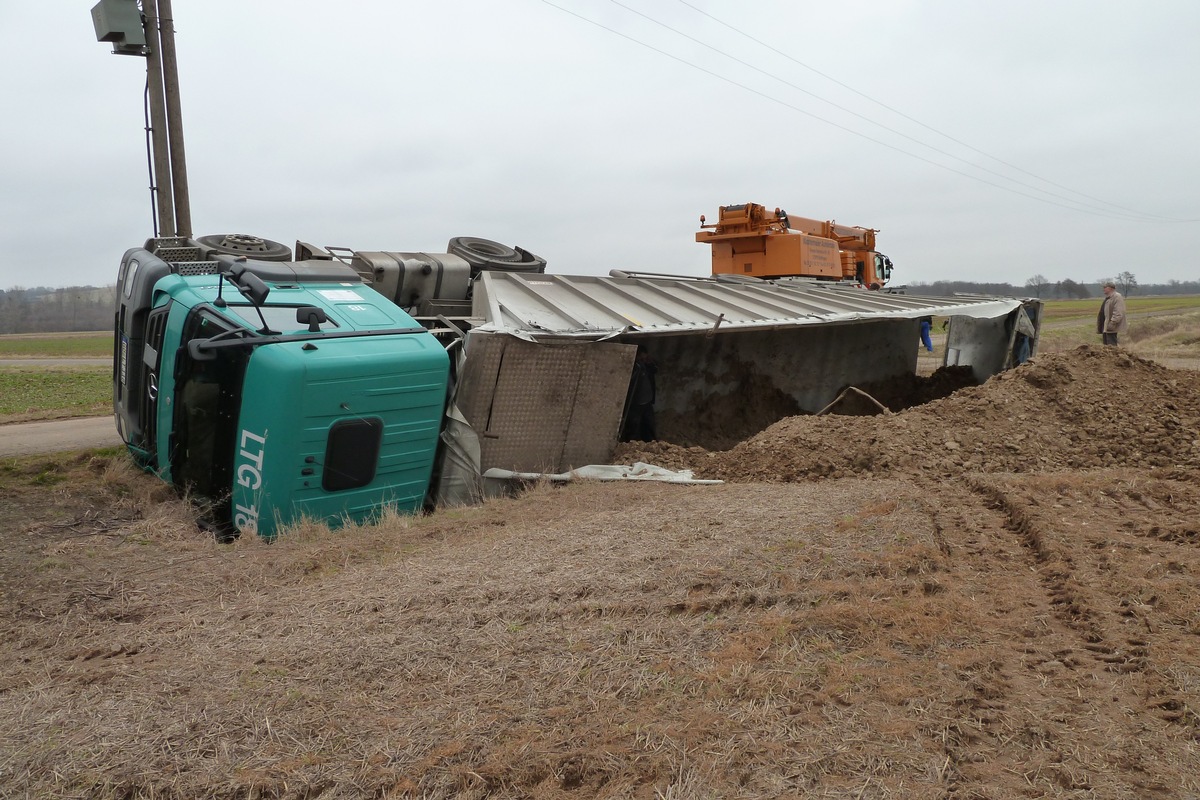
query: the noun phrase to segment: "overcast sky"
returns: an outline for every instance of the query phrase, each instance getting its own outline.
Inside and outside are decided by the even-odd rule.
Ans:
[[[701,213],[715,220],[719,205],[754,202],[802,216],[879,229],[878,247],[895,261],[894,284],[952,279],[1022,283],[1035,274],[1093,282],[1128,269],[1143,283],[1200,279],[1196,256],[1200,243],[1200,1],[918,0],[746,2],[739,0],[362,0],[337,3],[173,0],[194,230],[196,234],[247,233],[293,245],[296,240],[355,249],[442,252],[452,235],[480,236],[523,247],[547,259],[552,273],[601,274],[620,268],[703,275],[710,267],[708,247],[693,241]],[[111,285],[121,253],[153,235],[143,116],[144,59],[114,55],[95,39],[90,12],[93,2],[4,2],[0,142],[0,287]]]

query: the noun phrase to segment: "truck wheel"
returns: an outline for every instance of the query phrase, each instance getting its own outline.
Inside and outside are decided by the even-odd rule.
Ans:
[[[280,243],[247,234],[218,234],[200,237],[196,240],[204,247],[215,253],[247,257],[251,259],[266,261],[291,261],[291,249]]]
[[[475,237],[464,236],[451,238],[447,246],[448,253],[458,256],[471,264],[472,276],[482,270],[493,270],[517,272],[544,272],[546,265],[545,260],[519,247],[511,247],[491,240]]]
[[[476,237],[461,236],[451,238],[447,247],[448,252],[459,256],[470,262],[481,261],[512,262],[521,260],[514,248],[495,241]]]

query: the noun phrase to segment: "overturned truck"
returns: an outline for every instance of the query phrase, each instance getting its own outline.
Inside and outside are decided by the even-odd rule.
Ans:
[[[855,289],[846,283],[882,288],[891,273],[891,260],[874,250],[875,230],[800,218],[754,204],[726,205],[696,239],[713,245],[713,278],[687,279],[618,272],[603,278],[546,275],[545,261],[522,249],[471,237],[452,238],[444,253],[359,251],[297,243],[294,249],[250,235],[193,237],[171,14],[160,19],[155,2],[102,0],[91,10],[97,40],[112,43],[114,53],[145,58],[155,237],[127,251],[119,264],[114,332],[114,407],[118,430],[136,461],[197,499],[224,532],[253,531],[268,537],[298,519],[365,521],[387,507],[416,511],[437,498],[459,501],[480,497],[488,469],[551,473],[611,459],[627,409],[626,397],[638,344],[660,365],[660,409],[703,426],[770,422],[781,414],[818,409],[848,385],[876,382],[915,371],[917,320],[935,314],[954,318],[949,360],[971,367],[980,381],[1036,350],[1038,306],[1014,300],[967,299],[951,302]]]
[[[1040,303],[1003,298],[932,298],[869,291],[796,279],[680,278],[615,271],[607,277],[546,274],[546,262],[528,251],[469,236],[451,240],[446,252],[365,252],[297,243],[296,250],[252,236],[153,239],[127,252],[120,263],[115,331],[114,402],[118,431],[140,464],[207,503],[213,520],[228,532],[255,531],[266,537],[302,517],[337,523],[369,519],[388,506],[411,512],[435,502],[463,502],[483,496],[488,470],[554,473],[612,460],[627,409],[627,391],[638,344],[659,364],[659,411],[701,425],[756,431],[787,414],[817,411],[846,388],[915,372],[918,319],[932,314],[951,318],[946,362],[969,366],[979,382],[1036,352]]]

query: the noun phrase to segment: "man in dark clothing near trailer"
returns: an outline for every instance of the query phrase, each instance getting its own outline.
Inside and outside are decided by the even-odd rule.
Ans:
[[[638,345],[627,398],[627,408],[624,440],[655,441],[656,437],[654,406],[656,395],[656,382],[657,364],[642,345]]]

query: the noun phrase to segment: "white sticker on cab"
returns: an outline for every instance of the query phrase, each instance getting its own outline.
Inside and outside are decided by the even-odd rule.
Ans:
[[[362,300],[362,296],[353,290],[320,290],[319,294],[331,302],[340,302]]]

